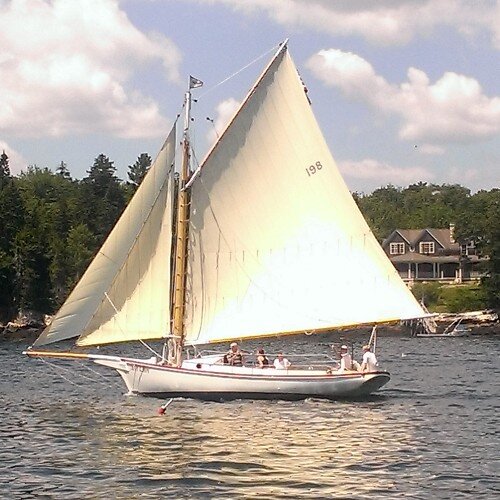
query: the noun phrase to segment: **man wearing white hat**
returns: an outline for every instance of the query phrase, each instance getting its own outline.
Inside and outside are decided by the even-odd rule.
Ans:
[[[348,347],[346,345],[342,345],[340,349],[340,369],[339,371],[343,372],[347,370],[352,370],[352,358],[348,351]]]

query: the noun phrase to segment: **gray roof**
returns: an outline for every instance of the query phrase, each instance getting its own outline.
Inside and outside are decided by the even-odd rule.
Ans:
[[[427,233],[431,235],[443,249],[455,250],[459,250],[460,244],[452,241],[452,234],[450,228],[427,228],[423,229],[397,229],[390,234],[384,241],[382,246],[385,247],[394,240],[394,236],[398,234],[407,241],[409,245],[415,247],[423,238]]]

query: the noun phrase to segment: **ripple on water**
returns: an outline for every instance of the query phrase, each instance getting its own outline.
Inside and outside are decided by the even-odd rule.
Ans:
[[[0,464],[0,498],[10,498],[168,498],[453,498],[458,497],[493,498],[499,494],[500,445],[496,434],[500,421],[498,400],[500,367],[492,352],[499,347],[498,339],[465,339],[460,343],[422,343],[416,338],[380,338],[381,357],[393,378],[382,395],[360,402],[331,402],[312,399],[299,402],[234,401],[222,404],[182,400],[174,401],[163,418],[156,415],[158,400],[125,396],[118,377],[98,366],[94,374],[79,364],[63,363],[64,372],[19,356],[23,346],[11,343],[0,347],[4,372],[11,374],[0,381]],[[324,349],[325,341],[307,346],[312,352]],[[293,359],[292,346],[280,341]],[[59,377],[61,372],[76,386]]]

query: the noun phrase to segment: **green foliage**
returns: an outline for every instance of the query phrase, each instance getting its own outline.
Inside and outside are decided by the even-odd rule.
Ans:
[[[93,165],[88,172],[89,176],[83,179],[79,193],[79,209],[90,229],[96,236],[99,244],[103,242],[105,238],[109,233],[125,206],[125,191],[119,180],[115,175],[116,169],[112,161],[104,154],[100,154],[95,160]]]
[[[438,185],[419,182],[404,189],[389,186],[375,190],[372,194],[363,196],[357,195],[357,202],[375,234],[379,240],[385,239],[394,229],[409,229],[429,227],[434,228],[447,227],[451,223],[459,224],[470,205],[470,190],[458,185]]]
[[[439,228],[448,227],[450,223],[455,223],[455,234],[458,241],[473,240],[481,254],[490,257],[483,269],[485,275],[481,282],[481,299],[484,306],[500,310],[500,190],[480,191],[472,195],[469,189],[458,185],[438,185],[419,182],[403,189],[390,186],[378,189],[369,195],[356,194],[355,199],[376,237],[381,241],[387,237],[396,229]],[[471,304],[476,300],[470,296]]]
[[[152,164],[152,160],[150,156],[146,153],[142,153],[137,159],[134,165],[129,165],[128,170],[128,175],[130,183],[133,187],[135,191],[142,181],[147,172]]]
[[[54,174],[50,169],[33,166],[17,177],[11,177],[8,156],[3,152],[0,157],[0,319],[14,316],[20,308],[37,309],[44,312],[52,312],[62,303],[93,257],[123,210],[127,200],[137,188],[151,164],[151,157],[145,153],[139,155],[134,165],[129,166],[129,182],[123,183],[117,178],[114,163],[104,153],[97,156],[86,177],[80,181],[72,179],[66,164],[61,161]],[[472,195],[468,189],[457,185],[441,185],[418,183],[404,189],[391,186],[378,189],[369,195],[355,193],[354,197],[377,237],[382,240],[396,228],[447,227],[450,222],[455,223],[457,237],[474,239],[484,255],[490,255],[480,289],[463,287],[448,288],[437,283],[416,284],[413,291],[418,299],[422,299],[431,310],[459,310],[481,308],[486,305],[500,309],[500,190],[482,191]]]
[[[423,302],[431,312],[447,312],[456,313],[474,310],[481,310],[486,307],[486,303],[484,291],[480,286],[473,284],[448,285],[436,282],[421,282],[413,284],[412,291],[416,299]]]
[[[439,301],[446,312],[457,313],[469,311],[480,310],[485,308],[484,292],[479,286],[473,285],[462,285],[458,286],[442,286]]]
[[[0,156],[0,189],[2,189],[4,181],[5,181],[11,177],[8,157],[4,149],[2,153]]]
[[[423,302],[428,309],[434,311],[436,306],[439,304],[440,297],[442,285],[438,282],[416,282],[412,288],[412,292],[415,297],[419,302]]]
[[[489,257],[484,266],[484,276],[481,281],[481,285],[485,300],[488,307],[500,311],[500,189],[494,189],[490,191],[480,191],[471,198],[471,208],[465,215],[458,232],[459,236],[473,239],[482,254]]]
[[[15,285],[16,277],[14,265],[14,240],[23,223],[24,206],[14,179],[11,177],[8,158],[4,151],[0,156],[0,267],[0,318],[5,317],[9,318],[15,311],[15,299],[16,295],[15,290]]]
[[[56,174],[66,179],[70,180],[71,178],[71,176],[68,167],[67,169],[67,164],[63,161],[61,161],[60,164],[56,170]]]
[[[0,253],[0,320],[11,319],[20,309],[33,309],[49,313],[60,306],[85,269],[124,208],[127,187],[116,177],[114,164],[104,155],[99,155],[90,169],[87,177],[80,181],[73,180],[65,163],[61,162],[54,174],[50,169],[32,166],[17,177],[11,177],[8,167],[8,157],[1,155],[0,160]]]

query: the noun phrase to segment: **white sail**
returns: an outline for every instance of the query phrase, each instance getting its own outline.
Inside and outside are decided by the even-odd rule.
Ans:
[[[131,201],[83,276],[49,325],[33,345],[38,346],[78,336],[78,345],[93,345],[131,340],[161,338],[169,334],[170,308],[170,266],[173,202],[173,177],[176,141],[174,126],[155,161]]]
[[[424,312],[400,278],[373,235],[343,181],[314,117],[303,86],[287,50],[283,48],[265,71],[220,139],[208,155],[192,184],[191,202],[189,264],[186,304],[186,342],[196,344],[277,334],[316,331],[357,324],[381,322],[423,316]]]

